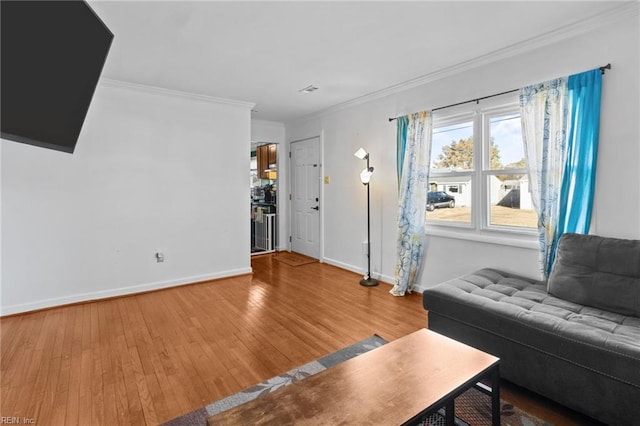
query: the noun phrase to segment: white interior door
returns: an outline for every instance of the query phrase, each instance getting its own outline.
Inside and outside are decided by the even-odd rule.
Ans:
[[[291,227],[291,247],[293,251],[315,258],[319,258],[319,231],[320,201],[319,197],[320,181],[319,146],[319,137],[307,140],[291,143],[291,168],[293,176],[291,186],[291,210],[292,214]]]

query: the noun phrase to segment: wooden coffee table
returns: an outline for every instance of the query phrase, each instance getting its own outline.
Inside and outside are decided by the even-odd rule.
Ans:
[[[500,425],[498,358],[426,329],[422,329],[330,368],[310,377],[208,418],[209,426],[224,425],[293,424],[297,425],[380,424],[410,424],[441,408],[446,406],[446,424],[454,425],[454,399],[484,378],[491,378],[491,387],[480,385],[481,389],[492,396],[492,425]]]

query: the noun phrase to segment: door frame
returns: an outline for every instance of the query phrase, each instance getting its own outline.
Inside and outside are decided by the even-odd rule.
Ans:
[[[279,251],[282,246],[281,240],[280,229],[286,229],[286,223],[283,225],[283,212],[286,210],[280,205],[284,202],[284,198],[280,199],[280,197],[284,197],[279,189],[276,194],[276,217],[274,223],[275,228],[274,235],[275,241],[273,250],[268,250],[256,252],[250,252],[250,256],[260,255]],[[282,162],[286,155],[280,151],[284,151],[287,145],[283,142],[279,142],[251,141],[250,146],[250,152],[255,145],[256,150],[259,146],[275,144],[276,146],[276,170],[278,174],[277,181],[279,186],[283,174],[280,170],[284,169]],[[258,163],[257,167],[259,170],[260,166]],[[251,202],[249,207],[252,207]]]
[[[302,142],[317,139],[318,141],[319,169],[319,203],[318,240],[319,248],[318,259],[320,263],[323,263],[324,257],[324,202],[325,198],[323,181],[324,171],[324,130],[319,135],[293,140],[288,142],[288,176],[289,176],[287,188],[288,192],[288,202],[287,207],[288,219],[288,227],[289,235],[287,247],[289,252],[293,251],[291,238],[293,233],[293,211],[292,207],[293,201],[291,196],[293,183],[295,176],[292,165],[291,148],[291,144],[298,142]]]

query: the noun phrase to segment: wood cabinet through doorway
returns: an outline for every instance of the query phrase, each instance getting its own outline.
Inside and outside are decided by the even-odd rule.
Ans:
[[[262,179],[268,179],[269,177],[268,169],[275,169],[277,166],[277,144],[266,144],[257,147],[256,155],[257,159],[258,176]]]

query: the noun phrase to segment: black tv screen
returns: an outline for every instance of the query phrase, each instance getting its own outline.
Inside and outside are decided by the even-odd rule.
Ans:
[[[1,0],[1,20],[0,121],[2,138],[47,148],[73,153],[86,115],[114,36],[84,1],[11,1]]]

